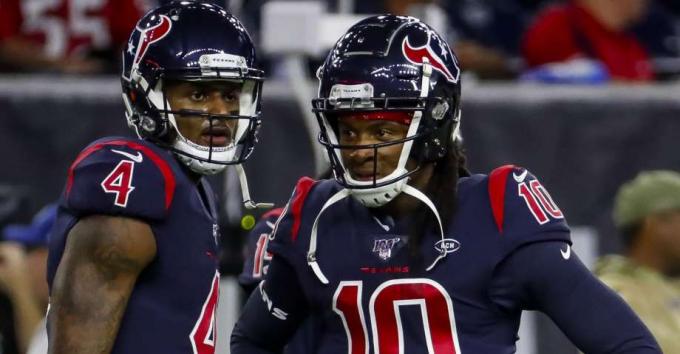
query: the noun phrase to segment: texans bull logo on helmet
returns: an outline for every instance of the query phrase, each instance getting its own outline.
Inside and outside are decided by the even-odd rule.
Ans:
[[[450,82],[457,83],[460,75],[460,69],[457,64],[455,58],[453,59],[456,72],[452,73],[447,67],[444,62],[432,49],[430,45],[430,39],[428,36],[428,41],[425,45],[418,47],[412,46],[407,35],[402,42],[402,50],[405,58],[415,65],[422,66],[423,64],[423,58],[427,58],[431,66],[439,72]]]
[[[172,27],[172,22],[168,17],[164,15],[160,15],[161,21],[156,25],[149,28],[145,30],[140,30],[141,34],[133,62],[136,67],[139,63],[144,56],[150,45],[163,39],[170,31]]]

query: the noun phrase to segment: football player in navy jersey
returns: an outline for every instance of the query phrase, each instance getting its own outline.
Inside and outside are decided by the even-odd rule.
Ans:
[[[320,141],[326,148],[336,177],[331,180],[300,179],[276,226],[267,249],[273,255],[265,279],[248,301],[231,337],[232,354],[278,352],[305,319],[311,317],[320,323],[315,353],[346,354],[439,353],[515,353],[521,310],[538,310],[548,314],[575,344],[586,353],[661,353],[653,337],[627,305],[592,275],[571,249],[570,233],[563,214],[540,181],[527,170],[510,165],[497,168],[488,175],[468,173],[458,131],[460,122],[460,68],[449,46],[430,27],[414,18],[387,15],[371,17],[356,24],[338,41],[319,70],[319,97],[312,101],[321,128]]]
[[[128,124],[135,130],[140,139],[112,137],[97,140],[83,150],[71,165],[49,246],[48,275],[51,296],[48,323],[50,353],[215,353],[215,319],[219,287],[218,256],[219,233],[215,197],[203,176],[220,172],[228,165],[235,165],[240,176],[247,206],[258,206],[248,198],[246,178],[240,165],[253,151],[259,124],[259,102],[263,73],[257,68],[253,43],[239,21],[220,7],[199,2],[183,1],[160,6],[147,14],[137,23],[123,54],[122,88]]]

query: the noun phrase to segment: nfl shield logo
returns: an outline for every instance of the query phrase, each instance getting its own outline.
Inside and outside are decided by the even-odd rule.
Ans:
[[[384,239],[378,239],[374,241],[373,252],[377,254],[382,260],[386,260],[390,258],[392,250],[396,244],[400,241],[400,238],[396,238]]]

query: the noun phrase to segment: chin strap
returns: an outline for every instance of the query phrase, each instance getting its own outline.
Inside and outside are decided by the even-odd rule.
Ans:
[[[434,214],[437,220],[440,232],[442,242],[445,238],[442,224],[440,216],[436,208],[430,199],[423,193],[419,190],[409,185],[405,185],[403,192],[410,195],[426,204]],[[442,250],[438,256],[428,268],[426,268],[426,271],[429,271],[433,269],[437,263],[439,261],[445,257],[448,253],[442,248]]]
[[[243,201],[245,208],[249,209],[264,208],[262,209],[272,208],[274,205],[274,203],[256,203],[251,200],[247,179],[245,172],[241,164],[237,164],[234,166],[237,172],[240,182],[243,199]]]
[[[345,198],[350,195],[350,191],[347,189],[342,189],[335,194],[330,198],[327,201],[323,206],[316,217],[311,232],[310,243],[307,255],[307,263],[312,269],[317,278],[324,284],[330,283],[321,270],[317,262],[316,252],[317,244],[317,231],[319,218],[325,210],[333,204]]]
[[[321,270],[317,262],[317,257],[316,253],[317,247],[317,233],[320,217],[327,208],[350,195],[350,189],[342,189],[329,198],[316,216],[311,232],[309,248],[307,254],[307,262],[318,279],[324,284],[330,283]],[[445,239],[443,228],[440,216],[436,208],[430,199],[423,193],[419,190],[409,185],[405,185],[403,192],[421,201],[429,207],[436,217],[439,227],[441,240]],[[426,269],[428,272],[432,270],[440,260],[444,258],[448,253],[442,249],[436,259]]]

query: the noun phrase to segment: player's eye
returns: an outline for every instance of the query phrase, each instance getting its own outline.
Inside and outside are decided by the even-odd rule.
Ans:
[[[378,128],[375,134],[378,139],[385,141],[392,140],[394,136],[394,132],[392,130],[385,128]]]
[[[192,92],[190,96],[191,100],[194,101],[199,102],[205,100],[206,97],[205,92],[204,92],[200,90],[196,90]]]
[[[238,96],[237,92],[233,91],[227,91],[222,94],[223,98],[224,101],[230,102],[238,100],[239,96]]]
[[[342,127],[341,128],[340,126],[339,131],[340,138],[347,141],[347,140],[351,140],[355,138],[356,137],[356,133],[350,129]]]

